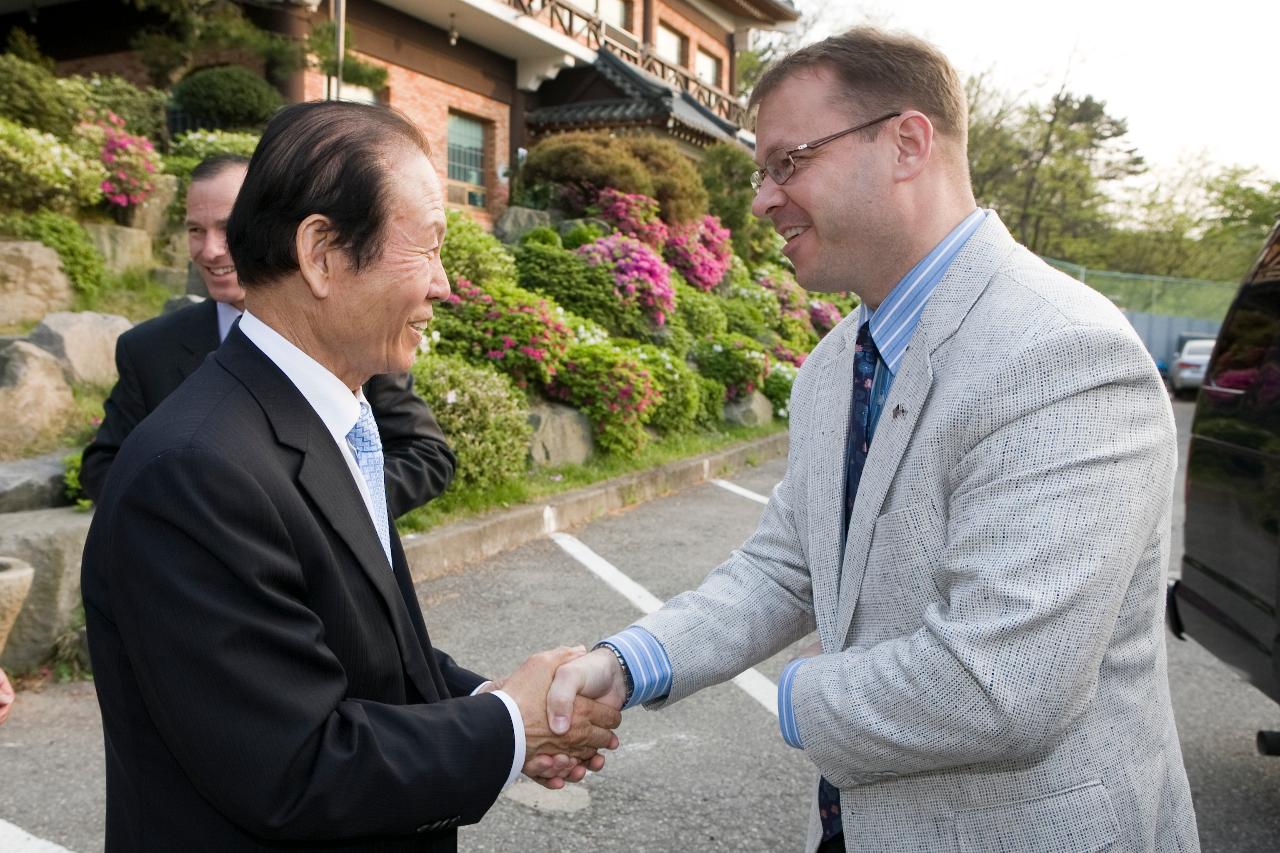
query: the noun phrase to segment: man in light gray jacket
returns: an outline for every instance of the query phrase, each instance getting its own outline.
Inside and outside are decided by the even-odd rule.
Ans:
[[[821,646],[786,667],[778,685],[781,734],[816,766],[807,851],[1197,851],[1196,823],[1170,703],[1162,618],[1176,450],[1172,411],[1154,365],[1121,313],[1098,293],[1048,267],[1014,240],[994,212],[976,208],[966,162],[967,107],[962,84],[945,56],[919,39],[860,28],[799,50],[768,71],[752,95],[758,112],[754,213],[773,220],[802,285],[818,292],[853,290],[864,304],[816,347],[793,385],[789,463],[755,533],[699,586],[559,670],[548,700],[554,727],[565,722],[574,693],[660,708],[737,674],[817,629]]]

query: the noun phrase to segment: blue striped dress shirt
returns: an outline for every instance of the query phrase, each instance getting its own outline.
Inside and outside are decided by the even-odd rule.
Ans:
[[[877,309],[871,311],[864,305],[859,307],[855,327],[866,321],[881,358],[876,372],[867,435],[871,438],[897,372],[928,299],[960,250],[982,223],[988,211],[977,209],[968,216],[903,277]],[[600,642],[615,647],[625,660],[633,682],[633,693],[624,708],[667,696],[672,682],[672,669],[666,652],[654,636],[642,628],[634,625]],[[803,748],[791,700],[791,690],[797,670],[810,658],[801,658],[789,663],[782,673],[778,686],[779,723],[783,739],[792,747]]]

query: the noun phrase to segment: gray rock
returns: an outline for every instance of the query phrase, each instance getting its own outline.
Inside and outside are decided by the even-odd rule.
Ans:
[[[726,404],[724,413],[726,421],[731,424],[743,426],[759,426],[771,423],[773,419],[773,411],[771,402],[761,392],[755,391],[749,396]]]
[[[56,638],[71,627],[80,598],[80,561],[92,514],[68,508],[6,514],[0,530],[0,554],[10,555],[29,564],[35,572],[28,599],[15,623],[0,663],[7,670],[24,670],[38,665],[48,657]]]
[[[208,290],[194,263],[188,263],[188,267],[186,283],[186,293],[190,295],[194,295],[202,297],[208,297]]]
[[[72,382],[109,386],[116,381],[115,347],[118,337],[133,326],[126,318],[115,315],[92,312],[58,312],[47,315],[30,335],[30,341],[58,358]]]
[[[555,467],[567,464],[581,464],[592,456],[594,447],[589,420],[579,411],[561,404],[539,401],[530,406],[529,423],[534,428],[530,444],[530,454],[535,464],[548,467]]]
[[[178,267],[169,267],[158,267],[152,270],[152,278],[164,288],[174,294],[185,294],[187,285],[189,272],[186,266]]]
[[[69,502],[65,495],[63,458],[71,451],[65,450],[37,457],[9,462],[0,462],[0,513],[16,512],[62,506]]]
[[[105,223],[89,223],[84,226],[97,250],[101,254],[107,269],[118,272],[135,268],[150,269],[153,265],[151,236],[146,230]]]
[[[546,211],[514,206],[507,208],[495,224],[494,229],[495,236],[504,243],[516,243],[525,233],[538,227],[549,227],[552,223],[551,215]]]
[[[0,240],[0,325],[10,325],[37,321],[48,312],[66,309],[71,306],[73,297],[72,285],[62,269],[60,259],[54,250],[36,241]]]
[[[158,174],[152,176],[153,191],[146,201],[129,209],[128,220],[129,227],[145,231],[152,237],[160,236],[168,224],[170,206],[174,203],[178,188],[178,179],[175,175]]]
[[[162,314],[168,314],[194,304],[198,304],[204,301],[206,297],[190,294],[177,296],[167,299],[162,309]]]
[[[0,350],[0,412],[4,413],[0,420],[0,458],[15,458],[23,456],[27,448],[46,438],[55,431],[61,431],[75,410],[75,404],[61,364],[53,355],[25,340],[19,340]]]
[[[28,596],[34,577],[34,571],[31,566],[20,560],[7,557],[0,557],[0,655],[4,652],[9,635]]]

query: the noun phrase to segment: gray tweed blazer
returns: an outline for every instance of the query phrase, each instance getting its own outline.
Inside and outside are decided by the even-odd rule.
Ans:
[[[1177,446],[1171,408],[1154,364],[1126,320],[1104,297],[1046,265],[1016,242],[992,214],[956,258],[927,305],[884,408],[863,474],[846,540],[839,541],[854,329],[850,317],[818,345],[793,384],[789,464],[754,534],[697,588],[639,622],[663,643],[675,671],[668,704],[731,677],[817,629],[824,653],[800,669],[792,690],[799,731],[814,767],[839,787],[849,851],[1198,851],[1195,817],[1170,703],[1162,616]],[[816,776],[807,851],[818,843]]]

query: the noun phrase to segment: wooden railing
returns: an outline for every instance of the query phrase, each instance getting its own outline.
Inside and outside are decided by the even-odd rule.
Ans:
[[[509,6],[560,33],[576,40],[594,50],[605,50],[654,75],[676,88],[689,94],[699,103],[740,128],[746,120],[746,109],[725,90],[705,83],[687,69],[660,58],[645,44],[628,32],[615,28],[593,13],[582,10],[565,0],[506,0]]]

